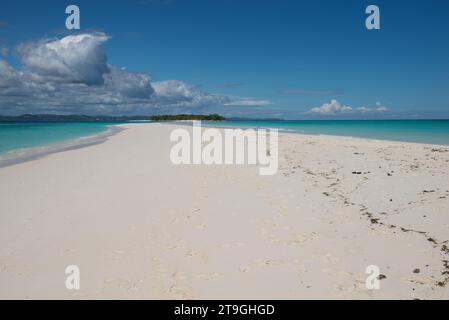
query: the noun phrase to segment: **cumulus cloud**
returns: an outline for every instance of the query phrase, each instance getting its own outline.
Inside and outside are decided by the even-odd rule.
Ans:
[[[364,113],[372,111],[368,108],[364,106],[360,107],[359,107],[354,110]]]
[[[23,66],[21,69],[15,69],[4,60],[0,60],[0,114],[43,113],[127,114],[149,114],[157,112],[192,112],[207,107],[234,105],[248,106],[270,104],[265,100],[245,99],[203,92],[192,86],[177,80],[170,80],[153,82],[149,73],[135,72],[108,64],[106,52],[103,45],[110,37],[101,32],[66,36],[61,39],[48,39],[25,43],[18,46],[17,50]]]
[[[106,88],[110,91],[114,90],[118,93],[124,97],[146,99],[150,98],[154,91],[154,90],[150,82],[151,78],[148,74],[135,72],[130,72],[123,68],[119,68],[110,66],[108,73],[104,74],[104,83]]]
[[[376,111],[381,112],[386,112],[388,110],[386,106],[385,106],[380,102],[376,102]]]
[[[230,97],[215,94],[207,93],[197,90],[195,86],[189,85],[181,81],[173,80],[169,80],[165,81],[159,81],[152,84],[155,91],[155,101],[159,106],[170,105],[180,107],[184,106],[187,107],[193,105],[199,106],[210,105],[226,105],[227,102],[231,101]]]
[[[0,60],[0,88],[5,88],[9,86],[10,84],[14,83],[17,77],[15,70],[11,67],[9,65],[6,61],[2,60]]]
[[[43,81],[60,81],[72,83],[82,83],[87,85],[98,84],[102,84],[104,80],[103,76],[108,70],[106,53],[102,45],[105,42],[109,39],[104,33],[96,33],[94,34],[84,34],[68,36],[61,39],[43,40],[35,42],[30,42],[19,45],[17,50],[26,69],[31,72],[42,78]]]
[[[322,106],[313,108],[309,111],[313,113],[326,114],[332,114],[348,112],[353,110],[353,108],[349,106],[342,105],[341,103],[334,99],[333,99],[328,103],[324,103]]]
[[[327,103],[325,103],[319,107],[312,108],[308,113],[314,113],[324,115],[328,115],[351,114],[363,113],[378,112],[383,112],[387,111],[387,108],[376,102],[377,108],[370,108],[363,106],[355,108],[350,106],[344,105],[334,99]]]

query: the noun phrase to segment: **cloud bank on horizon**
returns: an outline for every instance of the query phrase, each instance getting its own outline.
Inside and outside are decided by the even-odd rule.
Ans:
[[[21,70],[17,70],[0,58],[0,114],[42,113],[57,113],[66,114],[73,113],[123,115],[180,112],[201,112],[214,107],[227,106],[261,106],[271,104],[271,101],[248,98],[242,98],[203,92],[193,86],[177,80],[169,80],[152,82],[149,73],[135,72],[108,64],[106,52],[103,44],[111,38],[103,33],[86,33],[75,35],[71,35],[58,39],[47,39],[20,44],[16,50],[23,66]]]
[[[308,112],[314,114],[312,113],[323,115],[340,115],[344,114],[365,113],[382,113],[388,111],[387,107],[382,105],[380,102],[376,102],[376,107],[372,108],[365,107],[365,106],[354,108],[353,107],[341,104],[338,100],[333,99],[328,103],[324,103],[322,106],[313,108]]]

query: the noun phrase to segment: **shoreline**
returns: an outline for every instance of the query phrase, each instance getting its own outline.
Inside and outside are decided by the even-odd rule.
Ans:
[[[108,138],[115,135],[124,130],[120,125],[108,125],[107,129],[94,135],[83,136],[73,139],[71,139],[55,143],[43,145],[35,147],[14,149],[0,154],[0,168],[6,167],[22,163],[39,159],[55,153],[63,152],[91,146],[102,143],[108,140]]]
[[[30,161],[33,161],[52,154],[88,147],[106,142],[109,138],[123,131],[123,127],[130,123],[121,123],[108,125],[108,129],[95,135],[82,137],[53,144],[21,149],[16,149],[0,154],[0,169],[6,167]],[[308,138],[321,137],[335,139],[347,139],[357,141],[374,142],[396,144],[409,144],[431,148],[437,148],[445,151],[449,150],[449,145],[441,144],[432,144],[419,142],[395,140],[380,139],[352,136],[325,134],[315,134],[298,132],[293,130],[289,131],[278,128],[262,127],[248,127],[220,126],[202,125],[202,129],[207,128],[214,128],[222,130],[227,129],[267,129],[278,129],[280,135],[299,135]],[[156,124],[176,126],[191,127],[191,119],[171,122],[159,122],[147,123],[143,120],[142,123],[136,122],[137,125],[143,125],[145,124],[152,125]]]
[[[280,128],[272,127],[254,127],[220,126],[208,126],[210,125],[203,126],[202,124],[202,128],[231,129],[255,129],[253,130],[262,129],[278,129],[280,135],[290,135],[288,134],[296,135],[300,135],[307,138],[320,137],[328,137],[332,139],[351,139],[364,141],[369,142],[391,143],[419,145],[429,147],[445,148],[449,150],[449,144],[436,144],[419,142],[409,141],[395,140],[383,139],[369,138],[346,135],[338,135],[326,134],[316,133],[318,134],[300,132],[292,130],[287,131]],[[179,121],[180,122],[172,123],[154,122],[158,124],[178,126],[188,127],[192,127],[191,124],[184,123],[184,121]],[[186,122],[192,122],[190,121],[185,121]]]

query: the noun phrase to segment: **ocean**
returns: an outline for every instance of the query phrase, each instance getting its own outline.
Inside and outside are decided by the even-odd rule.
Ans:
[[[293,132],[305,134],[332,135],[399,141],[449,145],[449,120],[315,120],[293,121],[271,120],[227,120],[220,122],[213,122],[203,121],[202,126],[212,126],[240,128],[276,128],[284,132]],[[119,122],[0,122],[0,167],[53,152],[76,148],[81,146],[99,143],[118,130],[114,125]]]
[[[0,122],[0,167],[38,157],[49,153],[76,148],[101,142],[118,130],[111,125],[119,123],[103,122]]]
[[[275,128],[285,132],[293,132],[305,134],[322,135],[329,135],[355,137],[374,139],[434,144],[449,145],[449,120],[290,120],[243,120],[233,121],[227,120],[220,122],[203,122],[203,126],[237,127],[244,128]]]

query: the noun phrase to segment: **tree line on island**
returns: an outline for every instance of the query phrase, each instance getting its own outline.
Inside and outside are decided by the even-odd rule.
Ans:
[[[68,115],[44,114],[25,114],[18,116],[4,116],[0,115],[0,122],[112,122],[135,121],[169,121],[192,120],[217,121],[225,120],[225,118],[218,114],[200,115],[188,114],[166,115],[140,116],[108,116]]]
[[[201,115],[187,114],[179,114],[177,115],[156,115],[151,117],[150,119],[154,121],[172,121],[189,120],[193,120],[212,121],[222,121],[226,119],[222,116],[218,114]]]

